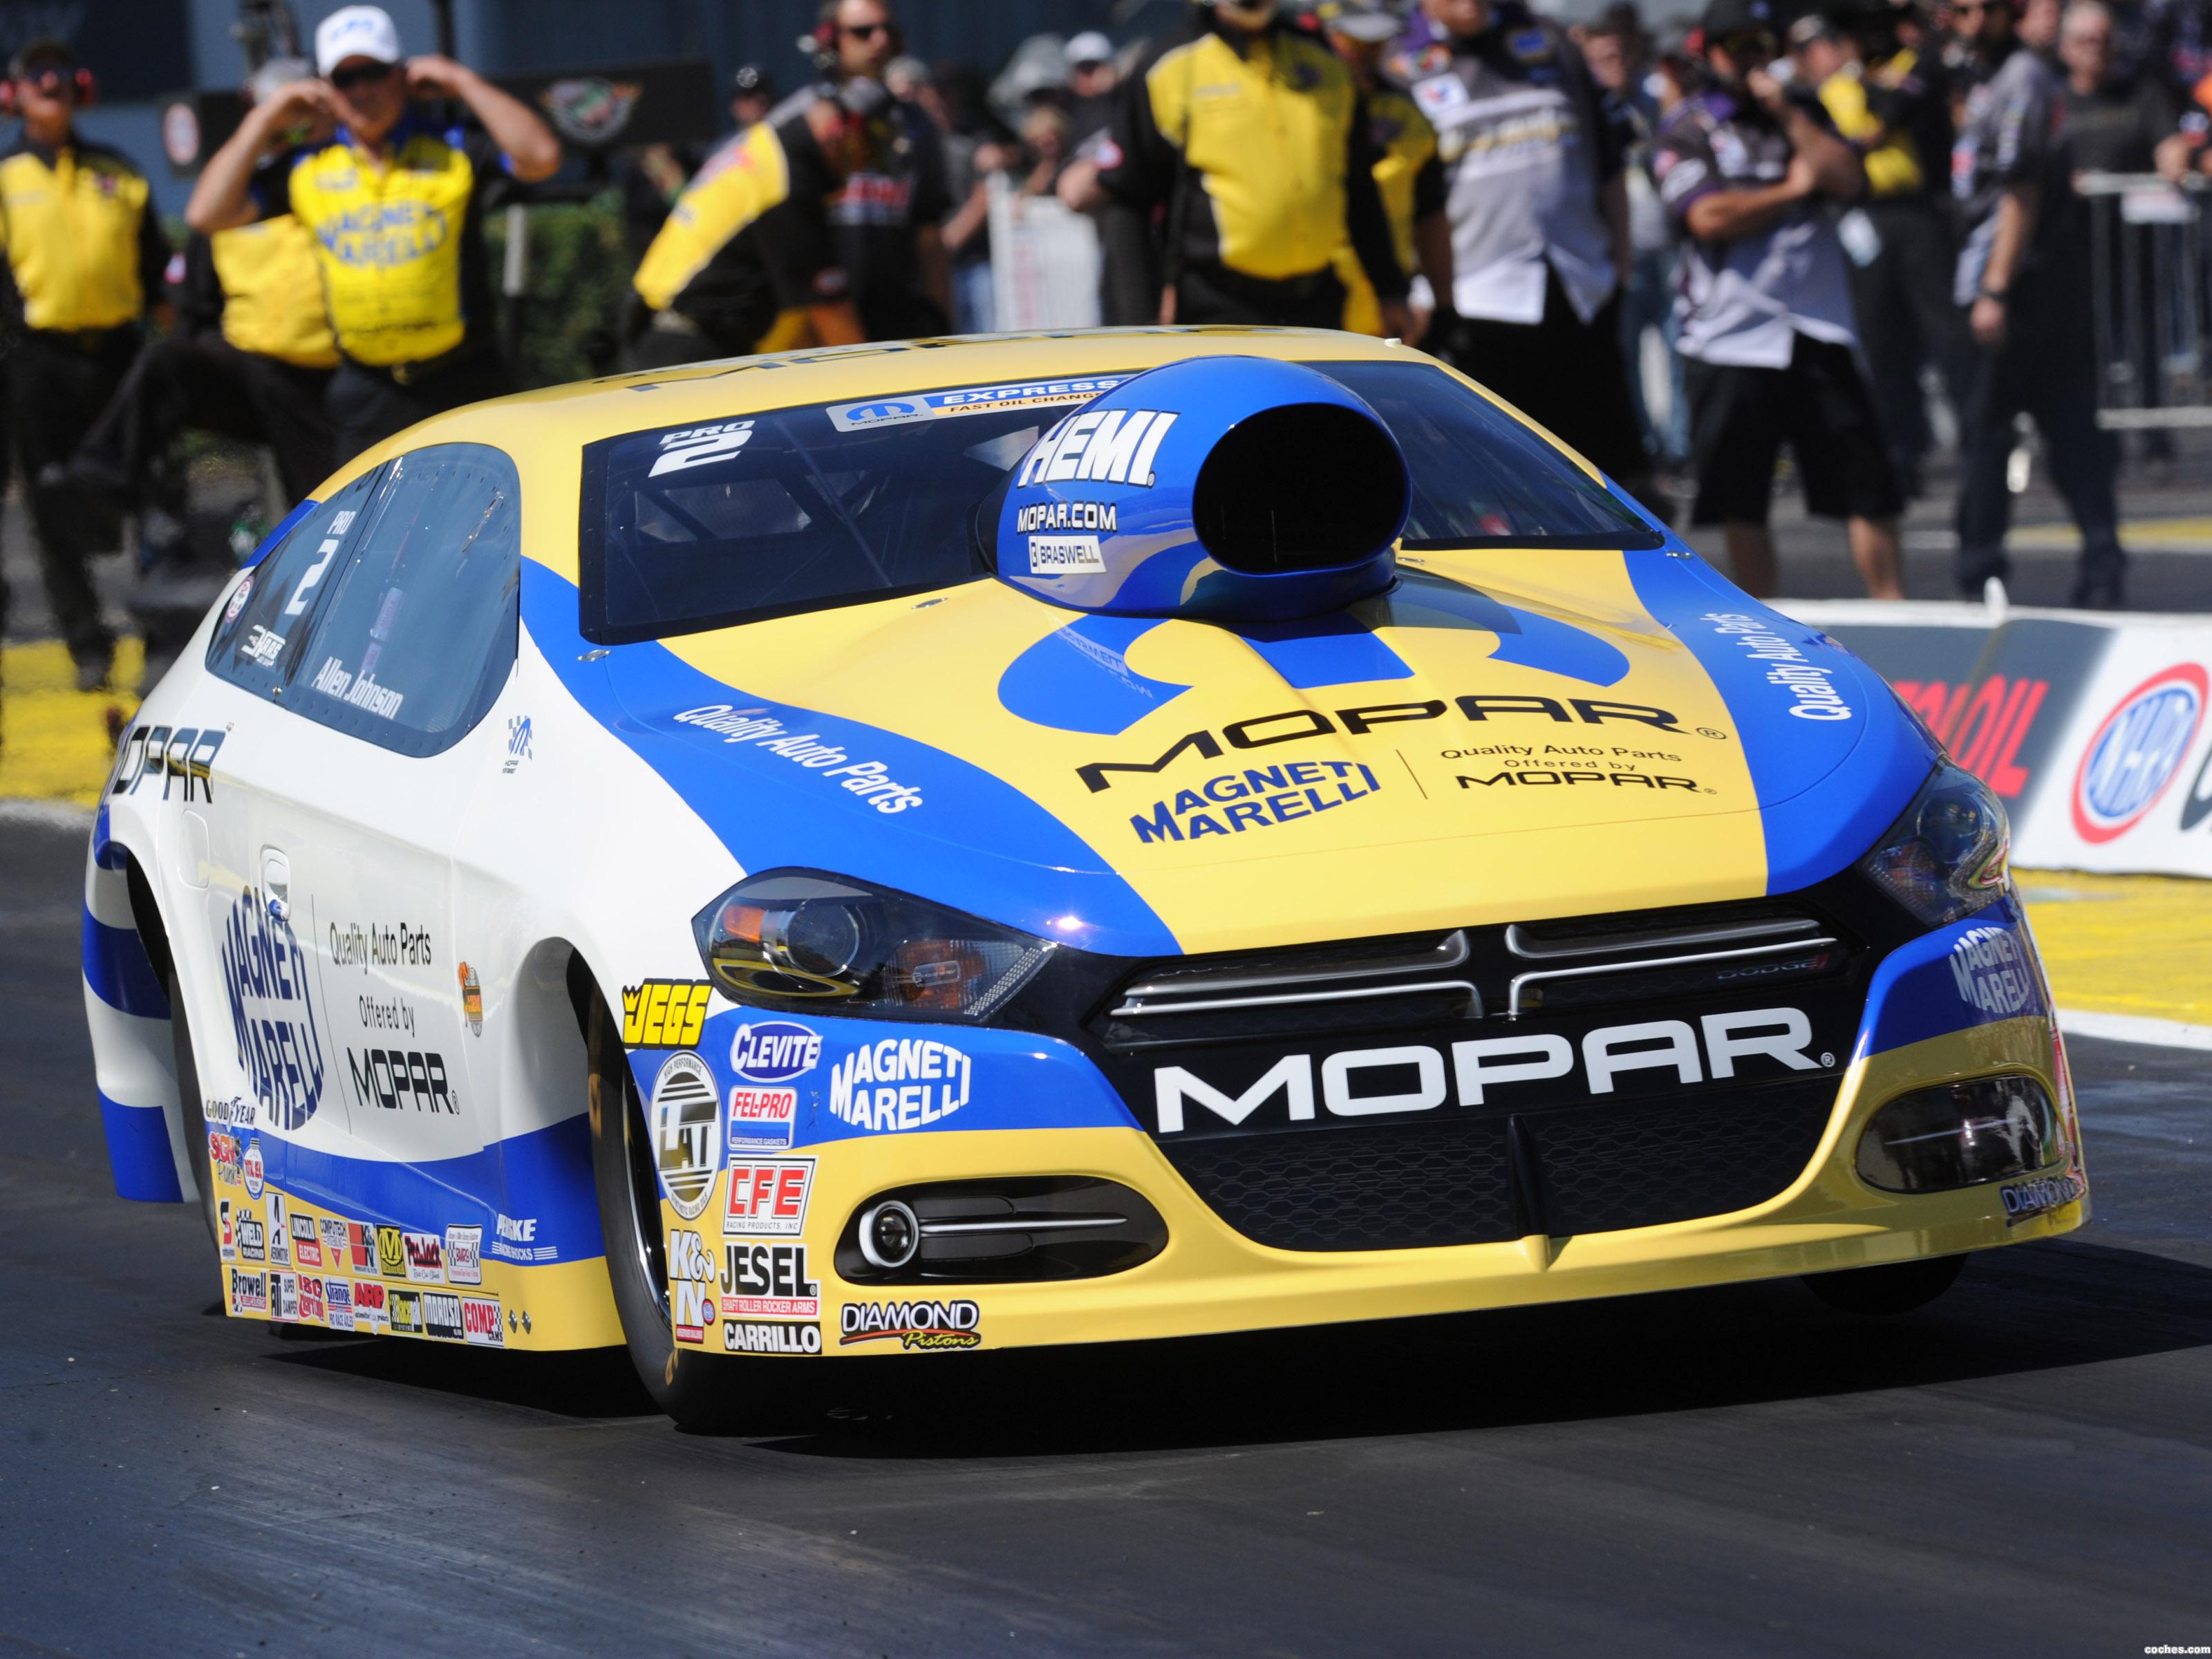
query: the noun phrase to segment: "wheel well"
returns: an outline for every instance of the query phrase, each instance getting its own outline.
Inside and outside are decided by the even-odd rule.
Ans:
[[[162,988],[173,994],[175,982],[173,953],[150,883],[137,859],[123,848],[124,871],[133,921],[142,945]]]

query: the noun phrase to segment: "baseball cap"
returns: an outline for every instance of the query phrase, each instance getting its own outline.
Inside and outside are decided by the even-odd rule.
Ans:
[[[1066,61],[1072,67],[1110,62],[1115,55],[1112,45],[1104,33],[1091,30],[1079,33],[1067,42],[1065,50]]]
[[[1700,29],[1707,44],[1726,40],[1731,37],[1763,31],[1773,34],[1777,30],[1774,11],[1768,0],[1710,0],[1700,19]]]
[[[52,34],[33,38],[14,54],[8,66],[9,76],[15,79],[23,79],[34,67],[57,65],[73,70],[79,66],[79,60],[72,46],[64,39]]]
[[[1324,0],[1315,14],[1326,30],[1370,44],[1389,42],[1404,30],[1403,20],[1378,0]]]
[[[399,35],[389,15],[379,6],[353,4],[332,13],[318,26],[315,36],[316,72],[326,77],[349,58],[363,58],[384,64],[398,64],[404,58]]]

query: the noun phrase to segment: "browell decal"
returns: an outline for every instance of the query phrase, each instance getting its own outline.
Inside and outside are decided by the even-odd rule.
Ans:
[[[2087,745],[2075,778],[2072,820],[2082,839],[2099,845],[2118,838],[2145,817],[2171,784],[2190,751],[2202,724],[2208,696],[2208,675],[2196,664],[2179,664],[2150,678],[2130,693],[2105,719]]]
[[[266,1313],[268,1305],[265,1274],[258,1273],[250,1273],[234,1268],[230,1275],[230,1311],[234,1315]]]
[[[648,978],[639,985],[622,988],[623,1042],[627,1047],[687,1048],[697,1046],[713,987],[707,981]]]
[[[969,1056],[958,1048],[929,1039],[887,1038],[853,1051],[831,1068],[829,1108],[834,1116],[858,1128],[877,1132],[901,1132],[926,1127],[953,1115],[969,1099],[971,1066]]]
[[[1373,770],[1363,764],[1341,761],[1307,761],[1288,763],[1219,775],[1155,804],[1150,813],[1132,815],[1130,823],[1140,842],[1176,842],[1263,829],[1322,813],[1378,793],[1381,787]]]
[[[1112,787],[1116,775],[1160,774],[1179,758],[1220,760],[1229,750],[1252,750],[1301,740],[1334,736],[1362,737],[1398,725],[1448,719],[1448,704],[1442,698],[1342,708],[1331,712],[1304,708],[1235,721],[1218,730],[1192,731],[1173,740],[1154,761],[1097,761],[1076,768],[1078,776],[1092,793]],[[1546,696],[1466,694],[1452,699],[1451,708],[1467,721],[1485,723],[1496,719],[1525,717],[1596,726],[1609,722],[1634,723],[1678,734],[1683,730],[1675,714],[1656,707],[1595,698],[1557,699]]]
[[[921,790],[890,778],[888,763],[870,758],[854,762],[847,750],[835,744],[823,742],[817,733],[793,733],[763,708],[738,708],[727,704],[712,704],[685,710],[672,716],[674,721],[717,733],[726,744],[743,744],[764,749],[837,782],[840,788],[860,797],[880,813],[896,814],[925,805]]]
[[[288,920],[272,910],[260,890],[249,886],[234,901],[222,932],[221,957],[238,1065],[246,1072],[252,1091],[276,1128],[299,1130],[313,1116],[325,1087],[325,1066],[319,1022],[308,986],[307,961]]]
[[[1742,1062],[1760,1059],[1794,1073],[1833,1066],[1833,1054],[1811,1054],[1812,1024],[1802,1009],[1771,1007],[1702,1016],[1696,1026],[1677,1018],[1595,1028],[1577,1044],[1554,1032],[1464,1040],[1443,1047],[1418,1042],[1331,1053],[1285,1054],[1239,1092],[1232,1093],[1184,1066],[1160,1066],[1152,1072],[1155,1133],[1166,1137],[1211,1124],[1193,1114],[1200,1110],[1233,1127],[1270,1128],[1329,1116],[1352,1118],[1427,1111],[1451,1103],[1465,1108],[1499,1103],[1493,1096],[1501,1086],[1571,1078],[1580,1070],[1582,1088],[1589,1097],[1613,1094],[1624,1074],[1658,1070],[1684,1086],[1736,1078]]]
[[[840,1346],[876,1341],[895,1341],[906,1350],[940,1350],[973,1348],[980,1344],[980,1311],[975,1301],[927,1301],[846,1304],[841,1310]]]

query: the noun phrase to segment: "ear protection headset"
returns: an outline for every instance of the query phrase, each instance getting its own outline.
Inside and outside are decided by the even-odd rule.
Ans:
[[[0,117],[13,118],[21,113],[16,82],[24,76],[27,65],[21,57],[9,65],[8,79],[0,82]],[[91,107],[97,100],[97,82],[90,69],[79,65],[69,70],[69,78],[73,87],[75,107],[80,111]]]

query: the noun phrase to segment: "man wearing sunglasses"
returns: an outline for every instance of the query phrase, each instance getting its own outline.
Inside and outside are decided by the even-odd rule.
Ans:
[[[2072,183],[2073,150],[2065,136],[2063,87],[2047,62],[2019,42],[2011,0],[1954,0],[1953,23],[1981,75],[1967,98],[1951,161],[1954,193],[1963,205],[1960,249],[1953,298],[1966,312],[1974,342],[1960,412],[1961,471],[1955,580],[1962,594],[1979,598],[1988,581],[2009,574],[2004,544],[2012,507],[2007,475],[2017,414],[2034,416],[2052,477],[2084,539],[2071,604],[2114,609],[2123,602],[2124,554],[2118,538],[2114,443],[2096,426],[2094,356],[2086,217]]]
[[[1723,524],[1735,580],[1757,597],[1776,593],[1778,576],[1768,518],[1780,443],[1790,444],[1811,515],[1847,520],[1851,553],[1870,597],[1903,598],[1897,518],[1903,503],[1859,361],[1843,251],[1833,224],[1834,204],[1856,202],[1867,189],[1864,167],[1809,89],[1786,89],[1768,68],[1782,48],[1767,0],[1710,0],[1701,23],[1703,57],[1711,85],[1668,112],[1657,137],[1653,163],[1662,201],[1685,235],[1677,307],[1689,400],[1696,483],[1693,525]]]
[[[840,258],[851,285],[851,295],[869,339],[905,338],[948,331],[951,314],[951,270],[939,225],[953,210],[938,128],[918,106],[902,100],[889,112],[889,137],[846,179],[830,206]],[[894,15],[885,0],[825,0],[817,39],[829,43],[817,55],[833,85],[860,82],[879,85],[905,45]]]
[[[141,348],[140,319],[151,306],[161,304],[168,253],[141,172],[119,153],[77,134],[73,116],[91,84],[68,44],[47,38],[26,45],[9,69],[13,101],[23,124],[19,137],[0,157],[0,310],[13,344],[7,365],[7,394],[49,602],[84,690],[106,682],[114,648],[86,567],[92,552],[113,546],[119,526],[113,512],[69,487],[63,475],[66,461],[123,380]],[[7,595],[0,583],[0,623],[4,623]]]
[[[493,308],[482,233],[483,194],[501,172],[527,184],[550,176],[561,161],[558,143],[538,115],[466,67],[437,55],[405,58],[391,18],[376,6],[349,6],[325,18],[315,33],[319,80],[295,82],[257,105],[205,167],[185,211],[191,227],[207,234],[289,210],[314,238],[329,317],[342,359],[327,392],[340,462],[426,416],[507,389],[492,342]],[[257,173],[257,164],[286,130],[319,109],[340,124],[331,143],[300,150],[277,174]],[[455,98],[483,125],[482,135],[434,130],[409,108],[416,97]]]

